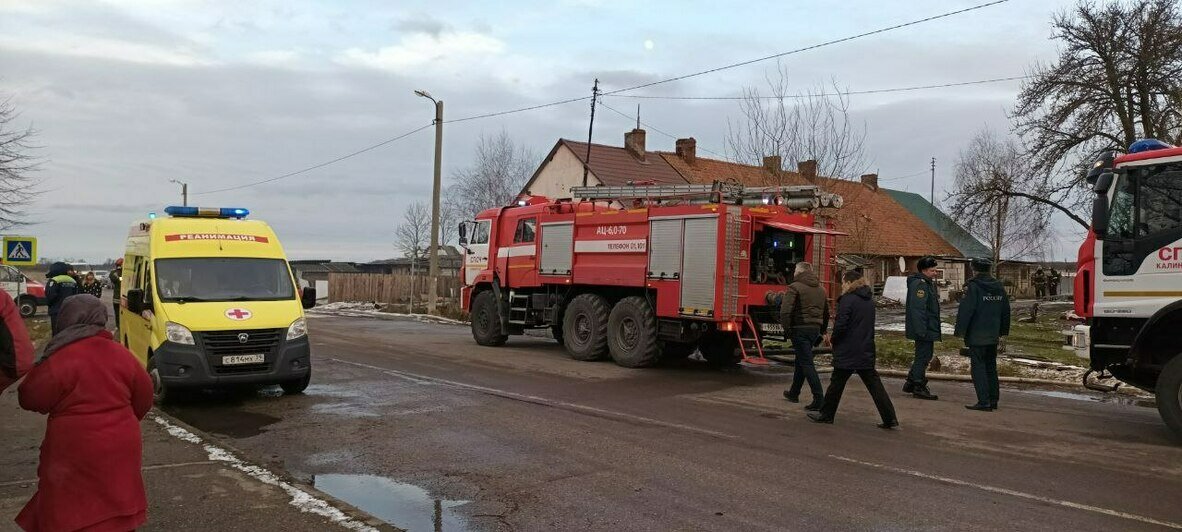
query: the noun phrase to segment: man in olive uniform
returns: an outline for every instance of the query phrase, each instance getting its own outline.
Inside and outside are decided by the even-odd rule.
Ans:
[[[1035,297],[1041,299],[1046,295],[1047,277],[1041,266],[1034,271],[1031,281],[1035,289]]]
[[[907,292],[905,316],[905,337],[915,341],[915,357],[902,390],[921,399],[935,400],[939,397],[931,393],[927,387],[926,370],[934,355],[934,342],[942,340],[938,290],[935,284],[935,278],[938,273],[936,258],[928,256],[920,259],[917,263],[917,272],[907,278]]]
[[[1061,279],[1061,275],[1058,270],[1051,269],[1048,278],[1048,296],[1054,297],[1058,295],[1058,290]]]
[[[963,339],[969,351],[972,379],[977,397],[976,404],[966,406],[969,410],[992,411],[998,408],[999,390],[996,356],[1000,337],[1008,335],[1010,326],[1010,303],[1002,283],[990,274],[992,263],[987,259],[974,259],[972,265],[977,275],[966,284],[966,292],[958,309],[955,331],[956,336]]]
[[[808,262],[796,263],[794,280],[788,287],[781,303],[781,321],[786,335],[792,342],[794,353],[794,368],[792,384],[782,395],[791,402],[799,402],[799,396],[803,385],[806,380],[813,396],[812,402],[804,408],[809,411],[819,411],[823,403],[824,390],[814,364],[813,351],[814,344],[827,330],[830,310],[827,295],[812,267]]]

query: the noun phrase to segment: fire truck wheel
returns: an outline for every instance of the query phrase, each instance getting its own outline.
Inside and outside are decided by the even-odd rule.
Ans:
[[[737,364],[742,358],[735,353],[738,347],[738,339],[733,333],[719,333],[705,335],[700,342],[699,349],[709,365],[713,367],[729,367]]]
[[[697,343],[692,342],[688,343],[665,341],[662,346],[661,359],[665,361],[674,361],[686,359],[697,349]]]
[[[657,321],[652,307],[643,296],[630,296],[619,301],[611,311],[608,321],[608,345],[611,356],[618,365],[631,368],[647,367],[656,364],[660,359],[661,350],[657,337]]]
[[[501,333],[500,329],[499,318],[497,314],[497,304],[494,294],[487,290],[476,295],[473,301],[470,319],[473,337],[478,344],[484,346],[502,346],[506,341],[508,336]]]
[[[1155,391],[1159,413],[1167,425],[1174,433],[1177,439],[1182,440],[1182,354],[1177,354],[1164,366],[1163,371],[1159,376]]]
[[[562,326],[564,346],[571,357],[576,360],[591,361],[602,359],[607,351],[609,305],[604,298],[596,294],[584,293],[572,299],[565,309]]]

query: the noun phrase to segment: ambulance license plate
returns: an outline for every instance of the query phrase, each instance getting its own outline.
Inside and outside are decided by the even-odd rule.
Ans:
[[[230,355],[222,357],[222,365],[238,365],[260,363],[265,362],[265,354],[248,354],[246,355]]]
[[[776,323],[760,323],[760,330],[765,333],[775,334],[780,335],[784,335],[784,330],[782,324]]]

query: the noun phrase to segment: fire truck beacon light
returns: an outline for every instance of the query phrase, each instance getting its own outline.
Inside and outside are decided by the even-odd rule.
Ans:
[[[1130,145],[1128,152],[1131,154],[1148,151],[1172,148],[1174,146],[1157,139],[1141,139]]]

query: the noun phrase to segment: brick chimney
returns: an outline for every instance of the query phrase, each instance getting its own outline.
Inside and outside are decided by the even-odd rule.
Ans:
[[[878,174],[872,173],[868,174],[861,175],[860,179],[862,184],[873,191],[878,191]]]
[[[782,169],[782,158],[778,155],[772,155],[763,157],[763,168],[773,175],[778,176]]]
[[[687,164],[692,165],[696,162],[696,139],[692,137],[688,138],[677,139],[675,145],[675,151],[676,155],[683,159]]]
[[[814,182],[817,177],[817,160],[807,160],[798,162],[797,167],[797,172],[805,179],[810,182]]]
[[[644,161],[646,152],[645,142],[646,134],[645,130],[637,128],[630,131],[625,134],[625,140],[624,147],[631,155],[639,160]]]

